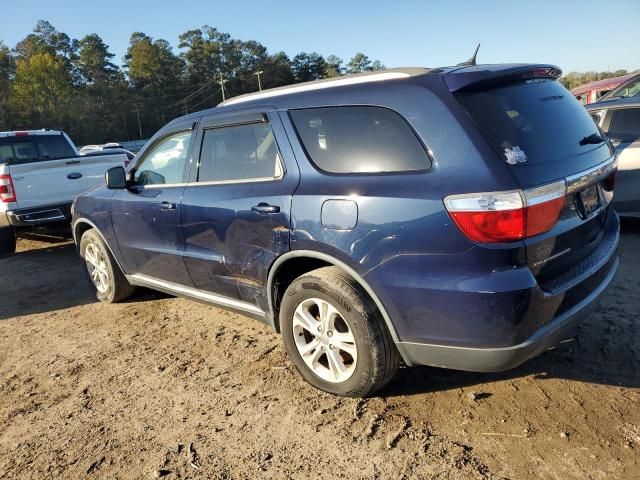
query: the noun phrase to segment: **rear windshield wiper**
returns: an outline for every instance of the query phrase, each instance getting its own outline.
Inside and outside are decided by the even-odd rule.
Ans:
[[[594,133],[592,134],[587,136],[580,140],[579,145],[584,146],[584,145],[593,144],[599,144],[604,142],[605,141],[598,133]]]

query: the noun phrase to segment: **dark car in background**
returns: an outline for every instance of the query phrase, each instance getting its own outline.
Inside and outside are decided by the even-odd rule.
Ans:
[[[618,162],[618,169],[615,194],[613,203],[616,210],[621,216],[630,217],[640,217],[640,90],[636,96],[610,98],[605,101],[585,106],[594,120],[606,134],[616,151]],[[638,88],[640,88],[640,79],[638,79]]]
[[[573,335],[573,330],[610,283],[618,267],[619,220],[611,205],[616,164],[613,152],[584,108],[557,81],[561,70],[551,65],[510,64],[448,67],[435,69],[399,69],[285,87],[234,98],[213,109],[175,119],[150,139],[127,170],[113,167],[107,174],[106,185],[78,197],[74,205],[74,237],[100,301],[117,302],[131,295],[136,285],[148,287],[224,307],[260,319],[282,334],[290,358],[307,382],[325,391],[346,396],[367,396],[391,380],[400,362],[483,372],[510,369]]]

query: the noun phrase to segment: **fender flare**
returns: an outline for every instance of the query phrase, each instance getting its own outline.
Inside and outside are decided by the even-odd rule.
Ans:
[[[287,261],[296,258],[311,258],[321,260],[338,267],[342,269],[347,273],[361,286],[374,302],[381,314],[385,324],[395,344],[400,342],[393,324],[389,315],[382,302],[362,276],[351,267],[342,261],[330,255],[316,251],[306,250],[294,250],[281,255],[272,265],[269,271],[267,283],[267,290],[269,305],[269,310],[272,326],[276,331],[276,315],[273,300],[272,290],[273,282],[279,267]],[[404,357],[401,350],[400,354]]]

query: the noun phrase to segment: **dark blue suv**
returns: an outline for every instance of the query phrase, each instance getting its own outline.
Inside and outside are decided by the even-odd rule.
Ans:
[[[216,108],[173,120],[150,140],[126,171],[119,166],[108,171],[105,185],[77,198],[74,205],[73,234],[100,301],[120,302],[139,285],[232,309],[265,322],[282,335],[291,360],[309,384],[338,395],[368,396],[391,379],[400,363],[487,372],[512,368],[572,335],[575,326],[611,282],[618,265],[619,220],[610,205],[617,165],[611,147],[582,106],[556,81],[561,71],[552,65],[512,64],[393,70],[291,86],[233,98]]]

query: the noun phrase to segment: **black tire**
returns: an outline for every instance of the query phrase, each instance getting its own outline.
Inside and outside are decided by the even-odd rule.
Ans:
[[[3,257],[9,256],[15,253],[16,247],[16,237],[14,228],[10,226],[5,227],[0,227],[0,258]]]
[[[129,297],[134,293],[136,288],[128,282],[101,237],[94,229],[90,229],[82,235],[80,243],[80,256],[85,260],[86,268],[84,269],[87,279],[96,292],[97,299],[106,303],[117,303]],[[104,268],[106,280],[104,283],[105,289],[100,289],[94,281],[89,270],[89,263],[87,260],[87,248],[92,249],[97,252],[101,261],[104,261]]]
[[[286,349],[291,360],[306,381],[315,387],[326,392],[341,396],[354,397],[367,397],[381,388],[391,380],[399,367],[400,356],[372,300],[353,279],[338,267],[324,267],[308,273],[296,279],[287,289],[283,297],[280,310],[280,325]],[[328,302],[338,310],[354,339],[357,350],[357,361],[350,377],[339,383],[325,380],[311,369],[305,362],[296,345],[296,335],[301,339],[302,332],[294,333],[294,314],[298,306],[311,299],[319,299]],[[345,359],[344,353],[338,353]]]

